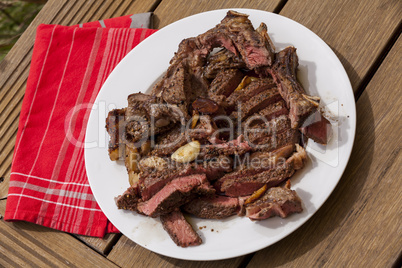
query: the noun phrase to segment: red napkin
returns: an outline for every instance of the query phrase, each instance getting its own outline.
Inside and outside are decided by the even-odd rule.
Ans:
[[[24,220],[66,232],[84,235],[103,237],[106,232],[117,232],[116,228],[110,224],[98,206],[90,189],[85,170],[83,144],[85,137],[86,126],[92,105],[102,85],[112,70],[129,51],[156,30],[130,27],[142,27],[141,17],[127,16],[68,27],[57,25],[42,25],[38,27],[26,91],[22,106],[10,178],[10,183],[4,220]]]

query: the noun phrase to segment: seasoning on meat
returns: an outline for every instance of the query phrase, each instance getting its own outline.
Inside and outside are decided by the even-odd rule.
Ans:
[[[252,220],[262,220],[274,216],[285,218],[294,213],[303,212],[302,201],[295,191],[290,189],[290,178],[300,169],[304,168],[308,154],[300,144],[306,144],[301,139],[307,137],[319,143],[327,144],[331,131],[331,125],[318,108],[320,98],[308,95],[297,79],[298,59],[295,48],[291,46],[277,52],[268,34],[268,27],[263,22],[256,30],[246,14],[231,11],[213,28],[197,36],[187,38],[181,41],[164,76],[153,86],[151,94],[135,93],[128,96],[128,107],[111,111],[106,120],[106,127],[110,136],[109,154],[112,161],[123,157],[120,148],[129,148],[126,159],[131,185],[124,193],[116,198],[117,207],[151,217],[159,217],[163,227],[178,246],[185,247],[199,245],[203,242],[182,213],[188,213],[196,217],[211,219],[221,219],[236,215],[245,216]]]

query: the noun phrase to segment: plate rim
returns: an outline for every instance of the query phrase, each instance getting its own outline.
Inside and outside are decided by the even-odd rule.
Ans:
[[[348,76],[344,67],[332,49],[316,34],[305,26],[291,19],[281,15],[267,11],[255,9],[241,8],[225,8],[198,13],[178,20],[164,27],[156,32],[138,45],[127,54],[119,63],[109,75],[98,94],[94,103],[98,103],[98,98],[102,90],[106,86],[112,81],[115,74],[115,71],[119,69],[118,66],[129,60],[131,54],[136,52],[139,47],[145,46],[155,38],[157,38],[157,34],[165,29],[168,29],[187,20],[197,16],[204,16],[211,13],[226,12],[229,10],[233,10],[248,14],[251,16],[255,13],[267,13],[273,16],[278,16],[286,20],[291,23],[295,23],[300,27],[314,35],[317,39],[321,41],[327,51],[331,53],[333,57],[337,58],[337,63],[341,68],[343,74],[346,78],[349,86],[348,90],[352,91],[348,93],[353,96],[353,89]],[[240,256],[255,252],[271,245],[272,245],[286,237],[298,229],[308,221],[322,206],[332,194],[335,188],[338,184],[343,175],[350,158],[355,140],[356,126],[356,105],[354,100],[353,102],[354,106],[348,109],[351,111],[350,118],[353,124],[349,127],[353,138],[349,144],[347,149],[348,155],[339,177],[336,183],[332,188],[324,200],[313,212],[308,214],[302,221],[302,223],[290,231],[291,232],[285,231],[286,234],[278,238],[272,242],[256,249],[255,248],[245,251],[241,254],[234,255],[223,257],[207,258],[209,259],[201,258],[193,258],[190,256],[183,257],[170,255],[163,252],[153,250],[133,240],[137,244],[151,251],[169,257],[186,260],[194,260],[198,261],[213,260],[221,260]],[[89,170],[88,161],[85,161],[85,167],[87,171],[89,184],[92,192],[94,182],[90,178],[88,170]],[[89,136],[90,130],[88,127],[86,131],[85,142]],[[89,126],[91,121],[93,111],[92,110],[90,116],[88,119],[87,126]],[[102,211],[105,215],[107,214],[102,207],[99,202],[97,202]],[[86,148],[84,151],[85,159],[87,159],[88,152]],[[96,200],[97,199],[94,190],[93,194]],[[127,237],[132,240],[128,235]]]

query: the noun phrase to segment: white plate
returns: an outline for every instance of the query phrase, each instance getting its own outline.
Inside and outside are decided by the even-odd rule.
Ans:
[[[299,78],[309,95],[319,95],[326,112],[333,120],[334,135],[327,147],[317,145],[309,141],[308,152],[310,159],[306,167],[292,178],[292,185],[303,201],[304,211],[300,214],[295,214],[286,219],[277,217],[254,223],[247,218],[235,216],[225,220],[204,220],[190,217],[190,221],[202,238],[203,244],[197,247],[181,248],[176,246],[163,229],[158,219],[149,218],[130,212],[117,209],[113,199],[129,187],[127,172],[123,164],[110,161],[107,152],[108,135],[104,127],[108,110],[127,106],[127,96],[131,93],[148,90],[167,68],[172,57],[182,39],[198,35],[215,26],[225,15],[228,10],[218,10],[202,13],[183,19],[165,27],[148,38],[129,53],[118,65],[110,75],[98,95],[89,119],[86,135],[85,163],[91,188],[99,205],[110,221],[125,235],[136,243],[154,252],[171,257],[189,260],[216,260],[234,257],[254,252],[275,243],[297,229],[317,211],[329,196],[339,181],[348,161],[354,141],[356,117],[354,95],[347,75],[341,63],[331,49],[315,34],[303,26],[283,16],[263,11],[244,9],[234,9],[248,15],[256,28],[262,21],[267,24],[269,33],[278,51],[289,45],[296,46],[299,59]]]

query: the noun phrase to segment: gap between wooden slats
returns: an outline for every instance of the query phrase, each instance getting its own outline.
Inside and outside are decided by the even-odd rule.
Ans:
[[[355,1],[341,0],[337,1],[325,0],[312,0],[308,1],[300,0],[288,0],[286,4],[280,13],[281,14],[302,24],[314,32],[319,36],[332,48],[343,64],[349,76],[354,92],[360,87],[363,79],[368,73],[375,63],[375,59],[386,49],[386,45],[401,20],[402,12],[400,2],[396,1],[385,1],[381,0],[365,1]]]
[[[273,266],[312,267],[330,266],[337,267],[349,266],[354,267],[390,267],[397,264],[400,251],[401,234],[398,233],[401,210],[397,200],[400,200],[400,190],[402,186],[400,178],[401,171],[401,124],[395,123],[395,119],[400,117],[402,102],[398,87],[402,82],[400,75],[401,65],[398,57],[402,50],[402,41],[400,37],[392,48],[363,93],[357,102],[357,128],[355,144],[349,163],[341,180],[330,197],[323,206],[306,224],[282,241],[257,253],[250,263],[250,267],[261,266],[266,260],[266,256],[274,256],[270,259]],[[291,248],[287,247],[293,241],[301,241]],[[279,255],[284,254],[288,256],[287,261]]]
[[[382,52],[378,55],[373,64],[369,69],[367,73],[363,78],[360,84],[355,93],[355,97],[356,101],[359,99],[362,94],[380,66],[399,37],[400,37],[402,29],[402,21],[401,19],[398,26],[395,30],[386,44]]]

